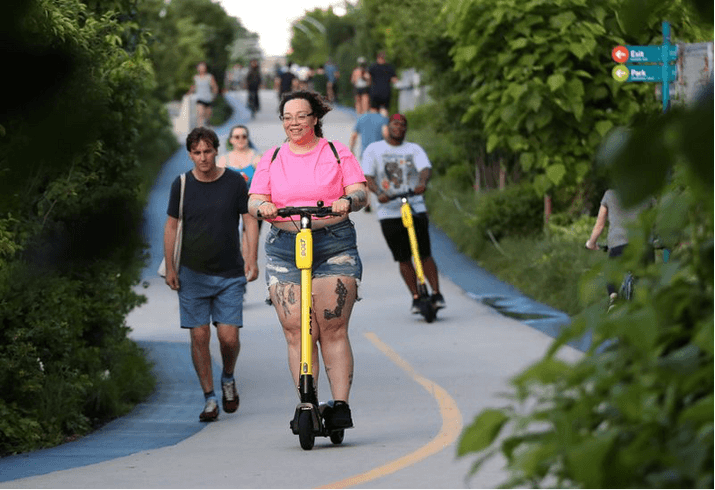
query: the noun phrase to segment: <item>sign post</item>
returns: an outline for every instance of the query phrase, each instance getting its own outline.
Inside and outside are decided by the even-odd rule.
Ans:
[[[663,112],[667,112],[670,105],[669,95],[670,81],[677,79],[677,66],[673,64],[678,58],[678,46],[670,44],[671,36],[670,24],[666,21],[662,22],[663,45],[634,46],[628,45],[615,47],[612,51],[612,59],[618,64],[612,69],[612,77],[619,82],[662,82],[662,92]],[[640,63],[652,63],[646,65]]]

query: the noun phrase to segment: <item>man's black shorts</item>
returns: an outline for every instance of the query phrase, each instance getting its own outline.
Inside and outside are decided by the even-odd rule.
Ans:
[[[401,218],[380,219],[381,230],[396,262],[406,262],[411,260],[411,251],[407,229],[403,226]],[[413,215],[413,219],[421,260],[431,256],[431,244],[429,234],[429,223],[427,213],[421,213]]]
[[[370,94],[370,102],[371,108],[379,109],[383,107],[389,110],[390,104],[391,94],[386,95],[378,94]]]

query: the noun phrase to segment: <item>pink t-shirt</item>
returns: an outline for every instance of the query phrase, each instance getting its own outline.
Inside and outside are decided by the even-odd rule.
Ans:
[[[366,181],[360,165],[355,157],[345,145],[336,141],[333,143],[341,159],[339,164],[326,139],[321,138],[318,144],[310,152],[303,154],[296,154],[291,151],[288,142],[282,145],[275,159],[271,162],[275,150],[275,146],[264,153],[257,167],[251,182],[250,193],[269,195],[273,203],[279,208],[290,206],[316,206],[317,201],[322,200],[325,206],[329,206],[343,195],[345,186]],[[276,218],[277,221],[289,220],[289,218]]]

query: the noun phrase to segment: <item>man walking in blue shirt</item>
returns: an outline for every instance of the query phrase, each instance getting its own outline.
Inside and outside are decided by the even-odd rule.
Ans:
[[[359,135],[361,142],[361,150],[359,156],[361,162],[363,161],[362,155],[369,144],[383,139],[385,131],[389,121],[387,117],[379,113],[377,108],[373,107],[367,112],[359,117],[349,140],[349,146],[350,150],[353,154],[358,155],[354,150],[356,141]],[[369,201],[364,211],[369,212],[371,211],[370,203]],[[361,163],[364,172],[366,167]]]

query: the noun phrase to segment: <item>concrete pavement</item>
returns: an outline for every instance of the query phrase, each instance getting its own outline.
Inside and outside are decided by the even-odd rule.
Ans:
[[[170,181],[192,163],[182,149],[166,163],[153,189],[146,215],[146,232],[151,244],[151,260],[144,273],[146,303],[128,316],[133,338],[146,348],[160,380],[158,392],[131,414],[82,439],[51,449],[0,459],[0,486],[18,488],[302,488],[335,484],[355,475],[362,475],[353,486],[368,488],[453,488],[467,485],[464,478],[472,461],[455,459],[455,437],[445,432],[444,426],[463,427],[482,409],[506,404],[499,394],[508,391],[508,378],[541,356],[552,340],[542,332],[498,313],[476,300],[485,298],[526,311],[531,306],[536,320],[556,331],[564,315],[532,301],[475,266],[436,231],[433,246],[448,306],[431,325],[408,313],[409,297],[372,214],[356,213],[353,217],[358,230],[359,248],[365,269],[361,292],[364,299],[356,305],[350,328],[356,363],[355,384],[351,398],[356,428],[346,432],[345,444],[333,450],[327,439],[319,438],[313,451],[303,452],[287,426],[297,399],[286,366],[285,343],[273,309],[264,304],[265,287],[262,278],[248,286],[241,354],[236,371],[242,406],[236,414],[221,414],[217,424],[201,424],[197,421],[203,400],[189,356],[187,333],[178,329],[178,299],[154,273],[161,258],[161,238]],[[253,142],[262,152],[285,138],[277,118],[275,93],[263,92],[261,113],[249,125]],[[336,109],[325,117],[325,137],[346,143],[355,118],[351,111]],[[493,487],[506,477],[496,461],[470,481],[468,486]],[[231,125],[246,118],[246,112],[239,110],[232,121],[217,129],[223,145]],[[443,435],[445,447],[425,456],[424,448]],[[576,360],[580,352],[566,348],[563,356]],[[321,399],[327,399],[328,388],[322,376]],[[391,355],[380,349],[375,339],[391,349]],[[211,344],[215,360],[219,359],[217,343]],[[443,408],[453,402],[453,409],[445,415]],[[265,264],[261,249],[258,266]]]

